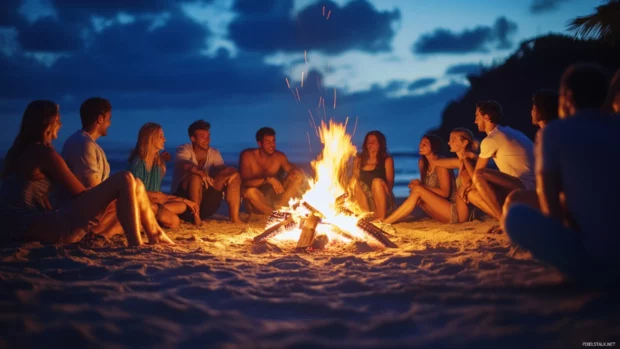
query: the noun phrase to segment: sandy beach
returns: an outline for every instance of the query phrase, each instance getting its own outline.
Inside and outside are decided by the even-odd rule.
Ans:
[[[311,252],[295,253],[293,243],[265,243],[253,245],[250,240],[265,227],[266,218],[254,216],[248,225],[234,225],[221,220],[209,220],[201,230],[187,224],[171,234],[178,245],[126,248],[123,236],[110,240],[99,237],[88,237],[79,244],[68,245],[14,244],[1,247],[0,347],[15,348],[48,346],[104,348],[141,347],[239,347],[243,348],[388,347],[566,348],[581,347],[583,341],[614,341],[620,333],[620,307],[615,292],[590,290],[565,282],[559,274],[531,258],[529,254],[513,247],[505,234],[486,234],[496,221],[476,221],[459,225],[442,225],[427,219],[386,227],[398,249],[376,249],[365,243],[342,244]]]

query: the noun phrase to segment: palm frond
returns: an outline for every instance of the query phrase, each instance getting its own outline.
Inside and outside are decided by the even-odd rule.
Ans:
[[[620,37],[620,0],[610,0],[609,2],[596,8],[596,12],[590,15],[576,18],[569,23],[568,29],[576,32],[576,35],[586,38],[588,37],[592,37],[597,39],[617,41]]]

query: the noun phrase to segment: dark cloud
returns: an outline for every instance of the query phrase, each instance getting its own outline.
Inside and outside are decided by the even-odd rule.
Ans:
[[[532,1],[529,7],[530,12],[536,14],[545,12],[549,12],[557,9],[560,3],[567,2],[571,0],[532,0]]]
[[[436,82],[437,79],[433,78],[421,78],[412,82],[408,85],[408,90],[412,91],[415,90],[430,86],[431,85]]]
[[[19,8],[21,4],[21,0],[2,0],[0,3],[0,27],[8,27],[13,26],[20,21],[24,20],[18,12]]]
[[[55,8],[61,20],[66,21],[87,23],[92,16],[108,17],[112,17],[122,12],[127,14],[134,15],[149,13],[157,13],[167,11],[171,11],[178,8],[178,3],[172,0],[127,1],[125,0],[90,0],[86,1],[80,0],[53,0],[52,4]],[[210,0],[205,2],[212,2]]]
[[[233,10],[238,13],[246,15],[266,15],[276,13],[280,13],[284,14],[292,8],[293,4],[291,0],[263,0],[259,1],[253,0],[236,0],[233,6]]]
[[[29,25],[19,28],[18,33],[18,41],[23,49],[27,51],[39,51],[54,52],[73,51],[79,49],[82,45],[82,40],[79,34],[79,28],[74,27],[60,22],[56,19],[52,17],[44,17]]]
[[[320,1],[305,8],[299,12],[295,18],[290,18],[289,13],[293,5],[292,0],[283,0],[274,5],[272,0],[270,13],[256,12],[257,5],[248,5],[248,1],[238,1],[235,6],[244,10],[229,26],[229,34],[231,38],[240,48],[253,51],[270,52],[279,50],[286,51],[296,51],[316,49],[329,54],[335,54],[350,50],[357,50],[369,52],[390,51],[394,31],[391,26],[400,19],[400,10],[378,12],[367,0],[356,0],[348,3],[342,8],[332,1]],[[329,21],[326,17],[330,10],[331,12]],[[323,6],[326,12],[323,17]]]
[[[466,74],[464,75],[478,74],[480,73],[482,68],[480,64],[466,63],[462,64],[458,64],[450,66],[447,68],[445,73],[449,75],[455,75]]]
[[[503,17],[499,17],[492,26],[478,26],[472,29],[466,29],[461,32],[453,32],[447,29],[439,28],[431,33],[424,34],[413,44],[412,51],[419,54],[433,54],[437,53],[454,54],[460,54],[474,52],[487,52],[490,46],[499,49],[506,49],[512,47],[512,42],[510,38],[517,30],[517,24]]]
[[[261,56],[241,52],[237,58],[230,58],[227,50],[220,50],[215,57],[206,57],[199,52],[207,47],[205,42],[209,34],[204,27],[181,15],[175,15],[163,26],[149,31],[150,21],[140,20],[124,25],[118,24],[110,26],[93,36],[86,46],[67,57],[62,57],[51,67],[45,67],[22,52],[11,57],[0,55],[0,72],[5,83],[0,86],[0,99],[25,99],[45,97],[60,100],[67,94],[75,96],[78,101],[91,95],[106,95],[129,106],[144,105],[150,101],[153,105],[182,107],[189,107],[206,104],[215,99],[231,96],[261,96],[281,90],[284,77],[279,67],[264,64]]]

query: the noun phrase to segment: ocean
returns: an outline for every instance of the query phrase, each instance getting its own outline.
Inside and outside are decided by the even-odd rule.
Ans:
[[[395,167],[395,180],[394,193],[397,198],[403,198],[408,196],[409,192],[407,185],[413,179],[419,178],[418,163],[418,152],[412,152],[413,148],[409,151],[403,150],[395,150],[390,152],[394,159]],[[306,147],[289,143],[279,142],[277,148],[286,154],[290,162],[299,166],[307,170],[310,169],[310,163],[318,154],[319,149],[314,149],[311,151]],[[102,147],[106,153],[111,169],[112,173],[127,169],[128,162],[127,161],[129,154],[134,144],[126,145],[117,143],[113,144],[109,144],[101,143]],[[221,152],[226,164],[230,166],[238,167],[239,154],[244,148],[239,146],[232,141],[231,144],[221,143],[217,149]],[[162,191],[169,192],[172,178],[172,163],[167,163],[167,171],[162,186]],[[166,144],[166,150],[174,157],[176,149],[178,145],[172,145]]]

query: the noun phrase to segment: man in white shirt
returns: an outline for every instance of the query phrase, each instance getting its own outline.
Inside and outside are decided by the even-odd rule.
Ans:
[[[193,220],[195,224],[201,224],[201,220],[213,215],[219,208],[224,192],[229,206],[230,219],[232,223],[243,223],[239,218],[239,211],[241,199],[240,192],[241,181],[235,168],[224,166],[224,161],[220,153],[217,149],[210,147],[210,124],[202,119],[191,124],[188,129],[188,133],[191,143],[180,146],[177,150],[174,164],[173,177],[171,187],[171,192],[178,196],[186,198],[197,203],[201,211],[192,217],[186,212],[181,218],[189,221]]]
[[[542,130],[536,146],[536,187],[542,211],[518,204],[509,208],[502,225],[513,242],[530,251],[532,255],[554,266],[566,275],[577,280],[597,283],[620,282],[620,235],[618,231],[616,215],[620,212],[620,183],[618,179],[620,150],[617,146],[617,139],[620,132],[620,120],[601,112],[607,89],[607,76],[598,65],[578,64],[568,68],[563,75],[560,86],[559,108],[560,120],[551,123]]]
[[[111,114],[112,106],[108,100],[100,97],[92,97],[83,102],[80,108],[80,114],[82,129],[78,130],[67,139],[63,145],[61,154],[70,169],[85,187],[91,188],[106,180],[110,174],[110,167],[104,151],[96,142],[99,137],[106,136],[111,122]],[[116,217],[116,201],[113,201],[99,218],[91,222],[90,228],[93,232],[107,236],[122,232],[122,228]]]
[[[466,199],[473,204],[497,219],[501,217],[503,203],[507,195],[515,189],[534,189],[534,179],[533,170],[534,162],[532,141],[523,133],[512,128],[499,125],[503,112],[500,105],[493,101],[477,102],[475,121],[480,131],[484,132],[488,135],[482,141],[480,147],[481,152],[477,161],[473,178],[473,185],[470,190],[466,190]],[[492,157],[499,170],[485,168]]]

